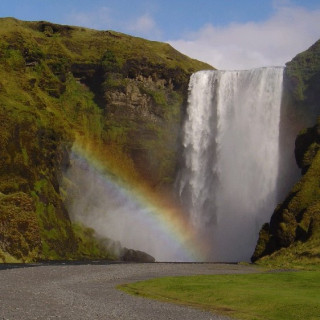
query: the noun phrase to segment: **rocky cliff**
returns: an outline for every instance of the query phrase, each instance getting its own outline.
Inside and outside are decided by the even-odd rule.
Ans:
[[[313,124],[310,128],[302,130],[296,139],[295,146],[295,155],[297,164],[301,170],[302,176],[289,193],[285,200],[275,209],[270,222],[262,227],[259,238],[252,260],[267,264],[289,265],[319,264],[320,260],[320,142],[320,125],[318,117],[320,113],[320,40],[306,51],[296,56],[291,62],[287,63],[285,73],[285,94],[288,99],[286,109],[287,117],[292,117],[291,122],[297,124],[302,118],[304,123]]]
[[[24,22],[9,18],[0,20],[0,261],[30,261],[46,259],[115,258],[115,252],[110,249],[110,240],[99,241],[93,237],[94,231],[83,226],[71,222],[63,200],[67,197],[62,184],[64,170],[70,165],[69,154],[75,141],[84,148],[92,146],[100,159],[107,160],[113,175],[121,175],[122,179],[141,181],[150,187],[160,189],[170,188],[176,167],[180,123],[186,97],[187,86],[190,74],[195,71],[212,67],[182,55],[167,44],[148,41],[111,31],[98,31],[43,22]],[[109,242],[109,250],[106,249],[105,241]]]

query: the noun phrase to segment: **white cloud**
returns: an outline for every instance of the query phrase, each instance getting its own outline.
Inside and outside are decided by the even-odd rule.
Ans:
[[[96,29],[110,29],[110,25],[112,24],[111,14],[111,10],[109,8],[105,7],[101,7],[91,11],[83,12],[75,11],[67,15],[65,19],[67,22],[67,24],[69,24],[86,27]]]
[[[129,30],[127,31],[132,33],[137,34],[144,36],[151,36],[153,39],[160,38],[161,34],[161,32],[157,26],[156,23],[152,17],[147,13],[128,23],[126,29]]]
[[[309,11],[303,8],[288,5],[287,2],[275,1],[275,12],[273,16],[267,20],[262,22],[234,23],[224,27],[216,27],[211,24],[206,25],[198,31],[191,34],[187,35],[186,39],[182,39],[168,42],[178,50],[192,57],[209,63],[219,69],[245,69],[264,66],[279,65],[283,65],[290,60],[298,53],[305,50],[317,40],[320,38],[320,10]]]

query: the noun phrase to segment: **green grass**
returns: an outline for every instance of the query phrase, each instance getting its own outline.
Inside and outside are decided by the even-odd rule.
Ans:
[[[50,56],[51,58],[64,56],[65,60],[71,60],[80,62],[95,62],[103,57],[107,68],[110,64],[120,67],[129,59],[145,58],[152,63],[157,64],[164,64],[169,68],[180,68],[185,71],[204,69],[213,69],[210,65],[204,63],[188,57],[180,53],[168,44],[154,41],[148,41],[144,39],[127,35],[113,31],[99,31],[78,27],[72,27],[40,22],[27,22],[9,18],[0,18],[0,37],[11,35],[15,37],[14,42],[15,47],[26,46],[26,44],[34,57]],[[8,53],[12,65],[18,67],[23,61],[18,51],[13,50]],[[41,30],[47,26],[54,29],[54,33],[50,35],[45,31]]]
[[[118,288],[132,294],[160,300],[194,307],[212,311],[212,312],[229,316],[236,319],[277,320],[297,320],[295,319],[311,320],[320,319],[320,271],[304,271],[300,272],[289,272],[237,275],[205,275],[185,277],[171,277],[155,279],[119,286]]]

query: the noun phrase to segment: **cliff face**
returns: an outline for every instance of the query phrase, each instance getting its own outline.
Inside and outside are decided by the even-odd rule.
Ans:
[[[285,85],[287,90],[286,94],[289,100],[286,112],[292,111],[296,118],[292,122],[298,123],[297,118],[302,118],[305,123],[318,123],[310,128],[302,130],[296,139],[295,146],[295,154],[297,165],[301,168],[302,178],[292,189],[284,201],[275,210],[269,224],[265,224],[260,232],[259,239],[252,260],[260,259],[261,263],[269,263],[283,265],[292,263],[297,264],[315,264],[320,262],[320,145],[320,125],[318,117],[320,113],[320,41],[317,41],[311,48],[295,57],[292,61],[287,64],[285,72]]]
[[[167,44],[149,41],[110,31],[97,31],[42,22],[24,22],[13,19],[0,19],[0,261],[28,261],[40,259],[63,259],[91,257],[112,257],[113,253],[105,250],[103,245],[93,238],[93,231],[82,226],[71,223],[64,202],[66,195],[61,184],[63,170],[70,165],[69,157],[70,149],[75,141],[84,148],[94,147],[97,156],[108,161],[110,168],[115,168],[113,174],[129,180],[142,181],[148,185],[160,189],[170,188],[176,165],[178,133],[190,74],[195,71],[212,67],[182,55]]]

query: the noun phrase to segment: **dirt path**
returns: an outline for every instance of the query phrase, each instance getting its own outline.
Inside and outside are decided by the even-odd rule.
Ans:
[[[38,266],[22,268],[4,269],[0,270],[0,320],[6,320],[21,319],[26,320],[43,319],[73,319],[77,320],[88,319],[110,319],[114,320],[141,319],[187,320],[227,319],[209,313],[189,308],[128,295],[115,289],[116,285],[150,278],[177,275],[207,274],[247,273],[256,271],[253,267],[228,264],[200,264],[157,263],[153,264],[86,264],[72,265],[66,264]]]

